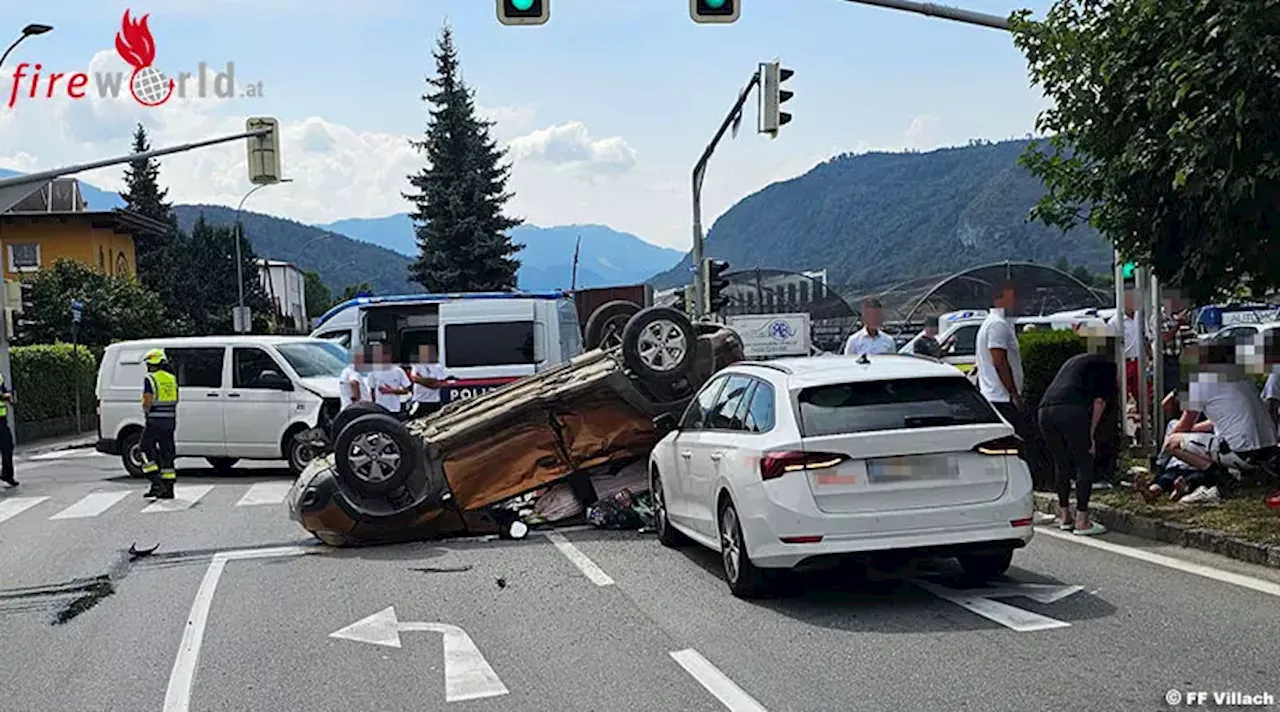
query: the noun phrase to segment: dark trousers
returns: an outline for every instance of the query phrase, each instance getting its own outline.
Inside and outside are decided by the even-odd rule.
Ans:
[[[1033,418],[1026,413],[1017,409],[1012,403],[1004,402],[992,402],[993,407],[1014,427],[1016,433],[1024,442],[1028,466],[1031,472],[1033,481],[1039,487],[1042,477],[1051,470],[1051,463],[1047,462],[1039,430]]]
[[[1095,458],[1090,453],[1090,430],[1091,410],[1085,407],[1061,405],[1051,405],[1040,408],[1038,415],[1040,427],[1053,464],[1057,494],[1060,506],[1065,507],[1069,505],[1072,480],[1076,486],[1076,505],[1079,512],[1087,512],[1093,483]]]
[[[14,442],[12,433],[6,419],[0,419],[0,459],[2,459],[2,469],[0,469],[0,479],[7,481],[12,481],[15,479],[14,454]]]
[[[141,437],[140,447],[144,457],[143,472],[152,483],[154,488],[161,489],[176,479],[175,461],[176,457],[176,447],[175,442],[176,420],[155,419],[147,421]]]
[[[1187,492],[1192,492],[1201,486],[1208,487],[1215,487],[1218,482],[1218,466],[1215,464],[1205,471],[1183,468],[1171,468],[1167,467],[1161,470],[1154,482],[1165,492],[1172,492],[1177,479],[1184,478]]]

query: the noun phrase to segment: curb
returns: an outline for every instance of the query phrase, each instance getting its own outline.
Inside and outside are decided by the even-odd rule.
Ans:
[[[98,439],[96,435],[87,435],[82,438],[74,440],[68,440],[46,445],[34,444],[26,447],[19,445],[15,450],[15,457],[21,457],[28,458],[34,456],[48,453],[94,446]]]
[[[1213,553],[1249,563],[1280,569],[1280,546],[1272,546],[1248,541],[1217,530],[1210,530],[1139,515],[1107,505],[1091,503],[1089,516],[1113,531]],[[1057,515],[1057,497],[1053,494],[1035,492],[1034,497],[1036,511]]]

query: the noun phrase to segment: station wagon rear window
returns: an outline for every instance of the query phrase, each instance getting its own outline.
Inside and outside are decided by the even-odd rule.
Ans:
[[[800,428],[803,436],[808,437],[978,423],[987,424],[1000,422],[998,414],[964,377],[941,377],[857,382],[813,387],[803,390],[798,397]]]

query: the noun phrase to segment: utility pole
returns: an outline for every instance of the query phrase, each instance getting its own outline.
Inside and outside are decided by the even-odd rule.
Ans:
[[[705,312],[703,302],[706,286],[701,267],[703,259],[703,235],[701,211],[701,195],[706,166],[719,142],[731,126],[740,122],[743,108],[752,90],[759,85],[760,73],[758,68],[740,92],[734,105],[701,155],[692,172],[693,241],[692,256],[694,272],[694,286],[697,297],[692,306],[695,319],[703,317]]]

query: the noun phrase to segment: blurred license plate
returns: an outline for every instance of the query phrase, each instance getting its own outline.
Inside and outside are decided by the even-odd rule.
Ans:
[[[886,483],[941,479],[950,479],[958,477],[958,466],[954,457],[949,455],[929,455],[925,456],[908,456],[867,460],[868,481],[872,483]]]

